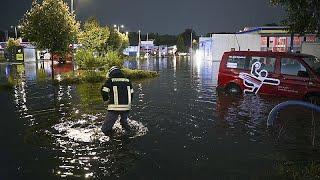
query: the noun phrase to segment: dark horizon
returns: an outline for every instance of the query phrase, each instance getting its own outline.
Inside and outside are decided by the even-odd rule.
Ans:
[[[163,1],[141,0],[139,4],[128,0],[121,0],[112,2],[101,0],[75,0],[76,19],[82,22],[92,16],[96,17],[102,25],[125,24],[125,31],[134,32],[141,30],[143,34],[150,33],[168,34],[175,35],[180,33],[189,28],[193,29],[200,35],[205,35],[212,32],[236,32],[245,27],[254,27],[272,23],[278,23],[284,19],[285,11],[280,8],[272,7],[267,0],[243,0],[235,2],[231,0],[217,1],[219,0],[200,0],[197,2],[190,0],[184,0],[182,4],[178,1],[162,0]],[[12,25],[17,25],[25,12],[30,9],[32,0],[24,0],[22,3],[21,0],[4,0],[1,4],[0,8],[2,19],[0,26],[0,30],[14,30],[9,27]],[[69,0],[64,2],[70,3]]]

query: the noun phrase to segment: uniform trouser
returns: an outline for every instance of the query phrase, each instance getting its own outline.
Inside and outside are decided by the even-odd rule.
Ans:
[[[120,117],[120,123],[123,128],[127,131],[131,130],[130,129],[130,127],[128,123],[128,119],[129,111],[108,111],[106,118],[102,126],[102,132],[106,135],[110,134],[115,123],[118,119],[119,115]]]

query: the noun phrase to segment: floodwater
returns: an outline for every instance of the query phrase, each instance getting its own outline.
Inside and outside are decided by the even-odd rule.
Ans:
[[[100,95],[101,84],[54,85],[46,78],[51,76],[50,64],[44,63],[28,63],[24,65],[0,65],[1,80],[14,76],[18,83],[13,89],[2,89],[0,93],[1,103],[0,102],[1,122],[0,130],[1,144],[0,179],[57,179],[61,178],[74,179],[82,178],[101,179],[280,179],[288,178],[292,169],[305,169],[310,163],[319,164],[320,160],[319,149],[319,134],[317,130],[320,115],[311,111],[295,107],[283,111],[279,114],[277,127],[272,129],[266,127],[267,115],[276,104],[286,100],[252,95],[230,96],[216,92],[218,62],[173,58],[169,59],[153,59],[125,62],[126,67],[160,71],[158,78],[134,82],[133,108],[130,117],[130,124],[133,130],[129,133],[123,132],[118,122],[115,126],[116,134],[111,137],[103,136],[100,128],[105,118],[106,111]],[[68,67],[56,67],[57,72],[65,72]]]

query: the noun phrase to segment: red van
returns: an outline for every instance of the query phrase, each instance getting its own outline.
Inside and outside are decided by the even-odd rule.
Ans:
[[[286,97],[304,99],[316,98],[320,100],[320,59],[310,55],[278,52],[243,51],[232,51],[230,52],[225,52],[222,58],[220,65],[218,77],[218,89],[223,89],[229,93],[251,93]]]

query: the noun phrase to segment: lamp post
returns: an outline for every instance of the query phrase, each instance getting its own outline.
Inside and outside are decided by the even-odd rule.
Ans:
[[[191,40],[190,38],[191,42],[191,46],[190,44],[191,51],[190,54],[190,58],[192,58],[193,50],[193,37],[192,28],[191,31],[191,35],[190,33]]]
[[[138,44],[137,57],[140,57],[140,50],[141,36],[141,32],[139,29],[138,34]]]
[[[75,61],[74,54],[74,36],[72,39],[72,47],[71,45],[72,51],[72,70],[74,74],[75,67],[73,66],[75,66],[75,62],[73,61]],[[71,8],[70,6],[71,10],[71,13],[74,14],[74,0],[71,0]]]
[[[74,9],[74,0],[71,0],[71,13],[73,13]]]
[[[116,29],[119,33],[120,32],[120,28],[123,30],[125,26],[123,25],[118,25],[114,24],[113,26],[115,30]]]
[[[11,28],[14,28],[15,34],[15,38],[17,39],[18,38],[18,34],[17,29],[20,29],[22,27],[19,25],[17,26],[11,26]]]

